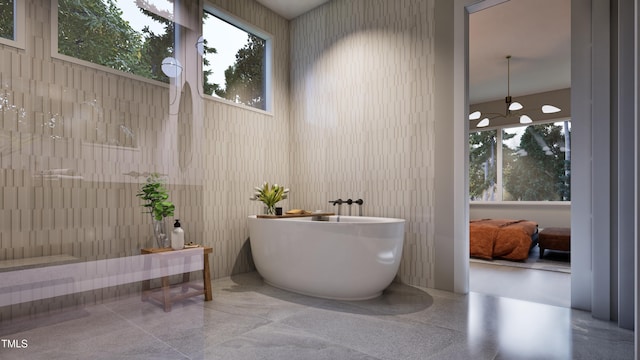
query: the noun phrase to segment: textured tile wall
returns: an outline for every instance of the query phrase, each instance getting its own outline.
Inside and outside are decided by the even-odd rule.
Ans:
[[[213,247],[212,276],[216,278],[253,269],[246,241],[248,237],[246,216],[263,210],[258,204],[249,200],[253,187],[267,180],[288,184],[289,120],[289,23],[252,0],[212,1],[219,7],[273,35],[274,103],[273,115],[202,98],[197,87],[191,87],[192,107],[180,95],[180,90],[115,74],[51,57],[50,0],[26,0],[27,4],[27,39],[25,51],[0,44],[0,261],[40,256],[66,254],[87,261],[139,254],[139,248],[153,245],[149,215],[143,213],[135,194],[148,173],[156,172],[168,175],[168,188],[186,232],[186,239]],[[14,314],[53,310],[67,304],[81,304],[138,290],[139,285],[125,286],[0,310],[0,321]],[[186,54],[185,80],[195,84],[200,76],[192,54]],[[187,40],[195,35],[188,32]]]
[[[206,138],[203,144],[205,170],[204,199],[205,236],[210,238],[214,247],[213,258],[213,272],[215,277],[226,276],[232,273],[245,272],[254,269],[249,254],[247,215],[261,213],[263,209],[260,203],[249,200],[255,186],[259,186],[265,181],[287,185],[290,181],[288,155],[290,151],[289,136],[289,22],[271,12],[255,1],[249,0],[215,0],[214,4],[220,8],[271,34],[273,41],[273,115],[227,105],[214,101],[204,101],[204,134]],[[282,205],[286,207],[289,200],[285,200]]]
[[[212,270],[214,278],[251,270],[246,216],[263,210],[259,203],[248,201],[252,188],[266,181],[288,185],[293,190],[283,207],[328,208],[327,200],[338,197],[365,198],[365,215],[402,217],[408,221],[400,279],[423,287],[432,284],[433,244],[432,208],[433,172],[433,1],[380,1],[368,0],[334,1],[290,23],[250,0],[214,0],[215,5],[274,35],[273,115],[201,98],[193,87],[193,122],[185,125],[181,119],[188,110],[176,115],[169,99],[175,98],[174,90],[50,57],[50,1],[30,0],[28,4],[27,49],[0,47],[0,260],[67,253],[86,261],[137,254],[140,247],[152,245],[150,224],[135,195],[146,173],[154,171],[169,175],[169,188],[187,231],[187,238],[214,247]],[[53,301],[18,306],[7,313],[55,310],[69,303],[84,304],[138,289],[133,286],[99,291]]]
[[[407,220],[404,252],[399,276],[402,281],[421,286],[433,286],[434,241],[433,206],[434,172],[434,111],[433,107],[434,61],[434,1],[414,0],[335,0],[291,21],[292,50],[291,91],[291,157],[292,200],[297,206],[309,209],[335,210],[326,201],[337,198],[361,198],[365,200],[364,215],[403,218]]]

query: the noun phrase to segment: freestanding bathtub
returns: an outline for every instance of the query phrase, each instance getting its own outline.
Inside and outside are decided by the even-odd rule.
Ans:
[[[257,270],[267,283],[276,287],[307,295],[338,300],[362,300],[377,297],[393,280],[398,270],[403,248],[405,219],[345,216],[331,216],[328,221],[316,221],[309,217],[270,219],[258,218],[254,215],[249,217],[250,244],[252,254]]]

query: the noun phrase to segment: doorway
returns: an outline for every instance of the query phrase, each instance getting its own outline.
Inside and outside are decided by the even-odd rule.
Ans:
[[[515,162],[524,163],[525,157],[533,158],[532,154],[527,153],[521,141],[514,141],[515,133],[519,131],[529,133],[546,127],[552,131],[555,122],[567,122],[570,118],[570,72],[571,68],[570,47],[570,0],[528,0],[512,0],[507,2],[485,1],[475,5],[469,16],[469,72],[468,76],[470,113],[479,108],[482,117],[469,120],[469,134],[485,134],[481,138],[494,139],[493,147],[488,146],[483,159],[474,159],[472,150],[468,168],[470,200],[468,209],[470,219],[508,219],[533,221],[540,227],[571,227],[570,188],[557,195],[551,194],[532,199],[517,192],[508,176],[512,176]],[[472,258],[469,265],[469,290],[499,296],[570,307],[571,275],[566,271],[531,270],[536,266],[523,266],[523,260],[512,261],[513,266],[509,266],[509,261],[476,261]],[[562,147],[564,139],[558,139],[557,145],[538,133],[539,147],[547,146],[551,150]],[[555,115],[544,113],[539,109],[541,105],[550,103],[563,110]],[[519,177],[532,179],[526,190],[538,185],[535,176],[522,172]],[[526,263],[536,262],[539,257],[538,248],[534,246]],[[519,102],[524,107],[519,111],[509,109],[510,102]],[[564,152],[556,154],[560,163],[567,160],[568,145]],[[534,123],[521,123],[523,113]],[[484,173],[484,177],[473,172],[474,166]],[[567,141],[570,137],[568,131],[564,134]],[[520,158],[513,155],[522,151]],[[480,124],[485,119],[488,124]]]

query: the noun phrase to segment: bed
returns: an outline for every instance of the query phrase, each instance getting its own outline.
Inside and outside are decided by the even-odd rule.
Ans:
[[[470,221],[470,256],[487,260],[498,259],[496,258],[518,261],[523,261],[527,259],[530,251],[537,243],[538,225],[536,222],[525,220],[497,219],[479,219]]]

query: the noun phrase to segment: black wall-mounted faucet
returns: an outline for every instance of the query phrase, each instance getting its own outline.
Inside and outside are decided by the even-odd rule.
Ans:
[[[362,216],[362,206],[364,202],[362,199],[355,200],[355,201],[349,198],[345,201],[340,198],[339,199],[330,201],[328,202],[334,205],[332,206],[338,205],[338,211],[337,215],[340,216],[341,209],[340,205],[345,204],[351,205],[354,204],[358,204],[359,206],[359,216]],[[351,216],[351,206],[349,206],[349,216]]]
[[[341,205],[345,202],[340,198],[336,200],[333,200],[328,202],[334,205],[332,206],[338,205],[338,209],[337,213],[338,217],[338,222],[341,210]]]

